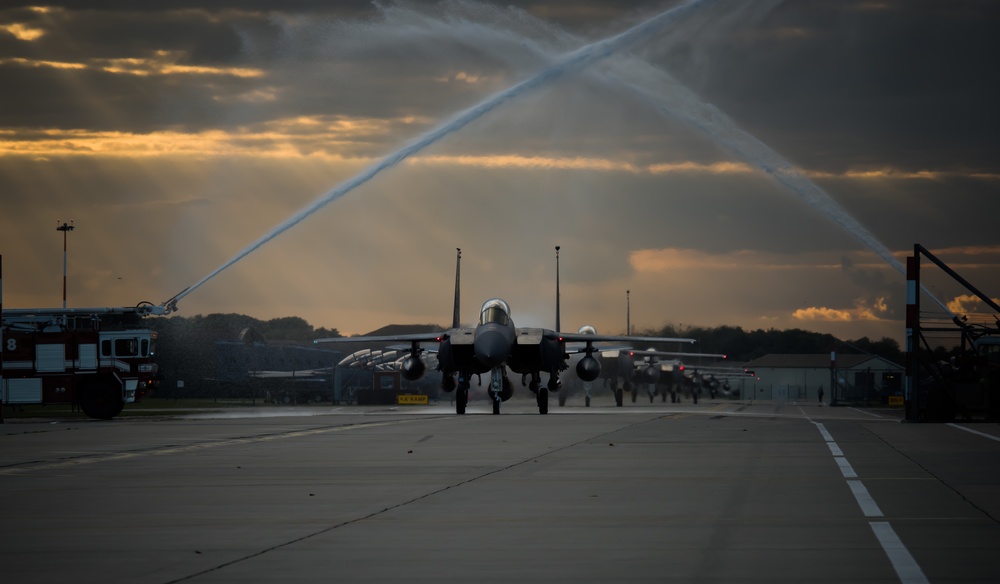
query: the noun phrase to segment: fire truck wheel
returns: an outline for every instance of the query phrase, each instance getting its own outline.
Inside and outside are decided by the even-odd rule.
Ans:
[[[124,405],[120,391],[109,383],[97,382],[84,388],[81,398],[81,408],[88,417],[99,419],[112,419],[122,411]]]

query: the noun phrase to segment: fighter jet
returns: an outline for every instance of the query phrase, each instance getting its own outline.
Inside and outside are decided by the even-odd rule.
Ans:
[[[650,348],[642,351],[634,350],[627,352],[635,365],[634,374],[635,382],[646,383],[651,404],[658,392],[657,384],[663,385],[662,396],[664,402],[669,392],[672,404],[679,401],[676,390],[683,378],[685,367],[702,359],[717,359],[724,360],[728,357],[724,354],[704,353],[664,352]],[[632,388],[632,403],[636,402],[638,391],[634,382]],[[660,357],[674,357],[668,361],[663,361]],[[697,394],[694,393],[694,403],[697,403]]]
[[[703,358],[725,359],[726,355],[720,354],[658,351],[654,349],[640,350],[629,348],[606,348],[599,354],[602,366],[601,373],[605,387],[610,386],[617,406],[622,407],[624,403],[624,396],[629,393],[634,404],[637,400],[640,384],[646,384],[651,403],[659,392],[665,401],[669,392],[672,402],[678,402],[677,387],[684,381],[685,369],[692,360],[699,360]],[[659,357],[675,357],[664,361]]]
[[[452,328],[446,331],[370,337],[343,337],[316,339],[313,343],[364,342],[381,343],[410,343],[409,356],[402,360],[401,371],[404,378],[411,381],[421,378],[427,369],[420,355],[425,350],[437,351],[438,369],[442,374],[442,391],[455,391],[456,414],[465,414],[472,377],[490,373],[489,395],[492,401],[494,415],[500,413],[500,405],[514,394],[508,371],[522,375],[521,382],[535,395],[539,413],[548,414],[548,393],[560,390],[560,372],[566,369],[569,356],[568,342],[579,344],[571,350],[585,355],[576,365],[576,373],[582,381],[592,381],[600,375],[601,363],[594,353],[600,354],[600,349],[593,346],[594,342],[619,342],[694,343],[695,339],[685,338],[619,336],[598,335],[588,326],[576,333],[558,332],[558,281],[557,277],[557,330],[538,328],[519,328],[514,325],[510,305],[501,298],[491,298],[483,303],[477,325],[473,328],[463,327],[459,323],[460,303],[460,274],[461,248],[457,249],[455,296]],[[541,372],[549,374],[547,385],[541,386]],[[421,343],[437,343],[436,349],[425,349]]]

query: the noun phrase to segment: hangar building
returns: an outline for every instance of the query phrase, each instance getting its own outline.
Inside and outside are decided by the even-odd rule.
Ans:
[[[809,402],[818,402],[819,390],[823,388],[823,403],[840,402],[864,403],[872,405],[887,404],[889,395],[901,395],[905,368],[884,358],[873,355],[838,354],[836,362],[836,396],[831,391],[832,380],[830,354],[769,354],[746,363],[745,369],[755,372],[742,381],[741,399],[785,400]]]

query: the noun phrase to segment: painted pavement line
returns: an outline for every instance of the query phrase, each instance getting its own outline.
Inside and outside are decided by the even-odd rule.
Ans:
[[[883,517],[884,515],[866,488],[860,480],[847,480],[848,484],[854,496],[862,511],[866,517]]]
[[[834,440],[830,434],[826,429],[824,424],[816,422],[812,422],[816,425],[826,442],[834,442]]]
[[[954,423],[948,423],[945,425],[977,435],[996,441],[1000,441],[1000,437],[968,428]]]
[[[0,476],[24,474],[34,472],[82,465],[122,460],[147,456],[157,456],[187,453],[222,447],[235,446],[323,434],[363,429],[368,429],[407,423],[416,419],[403,419],[378,422],[364,423],[290,431],[276,434],[269,434],[216,440],[185,445],[172,445],[159,447],[147,450],[90,455],[82,457],[37,463],[29,463],[0,469]]]
[[[845,457],[841,456],[835,456],[834,459],[838,465],[844,477],[849,479],[851,478],[855,478],[859,477]]]
[[[913,556],[902,542],[888,521],[871,521],[869,524],[902,584],[930,584]],[[865,517],[884,517],[883,513],[862,482],[856,478],[857,474],[822,423],[812,422],[817,426],[847,481],[849,487]],[[948,425],[1000,441],[999,438],[952,424]]]
[[[879,521],[870,523],[871,527],[893,566],[902,584],[929,584],[929,581],[909,551],[901,541],[889,522]]]
[[[875,418],[881,418],[884,416],[870,412],[865,411],[857,408],[851,407],[847,408],[849,409]]]

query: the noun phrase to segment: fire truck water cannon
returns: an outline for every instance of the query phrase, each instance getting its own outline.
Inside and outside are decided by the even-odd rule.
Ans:
[[[155,313],[159,315],[169,314],[178,311],[177,302],[193,289],[192,287],[188,287],[169,299],[156,308],[163,312]]]
[[[4,309],[0,318],[3,356],[0,374],[0,399],[4,405],[55,404],[72,404],[80,407],[88,417],[111,420],[121,412],[125,404],[139,401],[152,393],[158,383],[158,367],[154,360],[157,332],[109,316],[137,315],[141,317],[165,314],[164,307],[144,302],[134,307],[28,309]]]
[[[4,309],[2,301],[2,271],[0,271],[0,405],[73,404],[91,418],[108,419],[118,416],[125,404],[136,402],[152,393],[159,381],[158,367],[154,360],[157,332],[136,324],[136,317],[161,316],[176,310],[176,297],[159,306],[146,301],[128,307]]]

